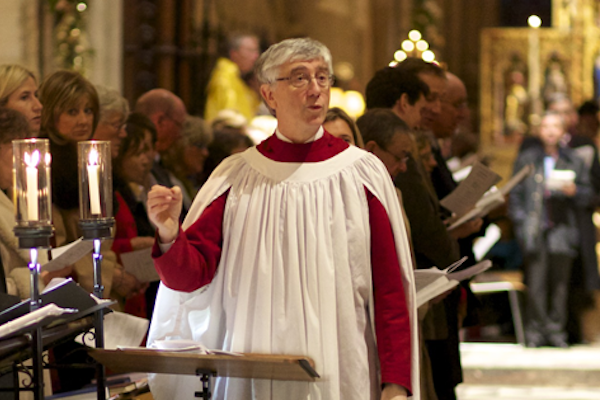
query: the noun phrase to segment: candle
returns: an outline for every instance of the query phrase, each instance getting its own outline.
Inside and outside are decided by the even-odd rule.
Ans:
[[[28,212],[27,216],[27,220],[32,221],[36,221],[39,219],[38,206],[38,171],[37,166],[40,159],[40,154],[38,150],[35,150],[31,155],[25,151],[24,156],[24,160],[27,166],[26,169],[26,179],[27,201],[27,208]]]
[[[93,147],[89,154],[89,163],[87,167],[88,179],[88,184],[90,199],[90,204],[91,214],[101,214],[100,200],[99,185],[99,178],[98,151]]]

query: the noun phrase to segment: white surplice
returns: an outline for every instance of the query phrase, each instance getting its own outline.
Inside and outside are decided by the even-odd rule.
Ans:
[[[148,343],[149,347],[155,340],[193,339],[210,348],[238,352],[307,355],[315,361],[315,369],[322,376],[315,383],[216,378],[213,399],[245,399],[378,400],[380,391],[373,314],[373,293],[370,256],[370,232],[366,188],[380,200],[389,216],[401,267],[412,331],[411,348],[413,399],[419,399],[417,322],[415,295],[409,246],[398,200],[389,174],[378,158],[351,145],[339,154],[322,162],[306,163],[287,163],[270,160],[254,148],[228,158],[215,171],[197,196],[183,225],[183,229],[189,228],[211,202],[229,190],[224,212],[222,256],[215,277],[209,285],[190,293],[172,290],[161,284],[157,297]],[[200,380],[193,376],[149,375],[152,392],[156,400],[192,399],[194,390],[200,390]]]

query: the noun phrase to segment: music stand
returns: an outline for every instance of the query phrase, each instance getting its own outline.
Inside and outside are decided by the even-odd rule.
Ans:
[[[213,354],[200,354],[188,352],[176,352],[143,348],[132,350],[115,350],[93,349],[88,350],[92,357],[113,371],[120,373],[138,372],[193,375],[200,376],[204,391],[195,393],[195,397],[210,399],[210,376],[219,376],[261,379],[304,381],[311,382],[320,377],[314,368],[314,362],[306,356],[276,355],[244,353],[237,355]]]

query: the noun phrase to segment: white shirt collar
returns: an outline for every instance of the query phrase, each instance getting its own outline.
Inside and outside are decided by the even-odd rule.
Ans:
[[[317,140],[321,138],[324,134],[324,130],[322,126],[320,126],[316,134],[311,138],[310,138],[306,141],[303,143],[309,143]],[[277,128],[275,132],[277,138],[285,142],[289,143],[293,143],[291,140],[286,137],[280,132],[278,128]]]

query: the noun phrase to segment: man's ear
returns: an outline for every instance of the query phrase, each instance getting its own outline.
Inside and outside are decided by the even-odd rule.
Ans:
[[[406,114],[406,109],[409,104],[408,101],[408,95],[405,93],[403,93],[400,98],[397,99],[396,103],[392,106],[391,110],[398,116],[402,116]]]
[[[156,128],[160,129],[161,125],[168,119],[167,114],[161,111],[150,116],[150,120],[152,121]]]
[[[273,95],[273,91],[270,84],[262,84],[260,88],[260,92],[264,100],[268,107],[272,110],[276,110],[276,101]]]
[[[368,151],[369,152],[373,153],[374,151],[378,146],[376,142],[372,140],[365,143],[364,149]]]

